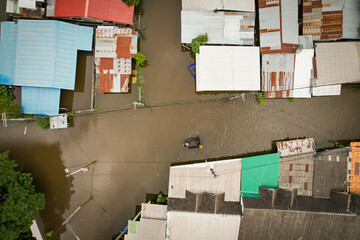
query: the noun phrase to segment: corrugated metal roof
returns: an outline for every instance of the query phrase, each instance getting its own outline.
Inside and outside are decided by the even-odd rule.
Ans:
[[[90,51],[92,48],[92,28],[74,25],[57,21],[39,20],[19,20],[18,23],[12,22],[2,22],[1,48],[0,57],[5,67],[0,67],[1,83],[22,86],[52,87],[73,90],[75,83],[75,77],[78,45],[81,50],[86,50]],[[82,41],[80,45],[78,41]],[[5,49],[8,45],[9,49]]]
[[[240,215],[207,214],[205,213],[176,212],[172,211],[168,212],[167,229],[169,239],[175,240],[194,239],[200,240],[229,239],[238,239],[241,218]]]
[[[131,72],[131,58],[135,57],[137,50],[137,33],[133,30],[129,28],[120,28],[112,26],[100,26],[96,28],[95,55],[96,71],[99,76],[99,92],[128,92],[129,79]]]
[[[297,20],[298,12],[298,7],[297,0],[278,1],[260,0],[259,3],[259,10],[260,32],[260,40],[261,52],[262,54],[271,53],[295,53],[295,49],[298,43],[298,25]]]
[[[294,86],[292,91],[290,92],[290,96],[294,98],[310,98],[311,96],[311,81],[313,78],[313,65],[314,49],[302,49],[296,53],[295,60],[294,82]]]
[[[317,75],[316,86],[320,86],[324,85],[345,83],[360,82],[360,42],[335,42],[331,43],[316,43],[316,61]]]
[[[191,43],[192,39],[201,34],[207,33],[209,39],[207,44],[224,44],[247,45],[253,45],[254,41],[255,12],[234,12],[230,13],[226,12],[211,12],[203,10],[199,10],[195,11],[181,11],[181,43]]]
[[[196,79],[196,91],[223,91],[260,90],[260,75],[259,71],[260,67],[260,62],[259,47],[226,46],[200,46],[200,53],[196,55],[197,62]]]
[[[343,15],[344,1],[348,1],[346,0],[307,0],[303,0],[303,35],[312,35],[314,40],[333,39],[339,39],[343,37]],[[344,16],[344,19],[348,20]]]
[[[337,85],[331,85],[325,86],[327,85],[321,86],[313,86],[312,89],[312,96],[336,96],[341,94],[341,84]]]
[[[33,87],[22,87],[22,94],[21,98],[22,112],[26,114],[54,115],[56,115],[59,113],[60,99],[60,95],[61,89],[55,88]]]
[[[86,17],[99,19],[103,20],[127,24],[133,24],[133,20],[134,6],[128,7],[126,5],[122,0],[64,0],[55,0],[55,10],[53,16],[56,17]],[[51,16],[53,12],[52,9],[54,5],[52,4],[50,7],[50,15],[46,16]]]
[[[169,198],[185,198],[185,194],[186,190],[194,192],[223,193],[225,193],[225,201],[231,201],[240,202],[240,189],[241,167],[241,159],[234,159],[232,160],[227,160],[194,164],[183,165],[170,167],[169,182]],[[210,169],[212,169],[216,176],[214,176]],[[228,184],[224,184],[225,181]]]
[[[343,11],[343,24],[342,28],[343,32],[343,38],[354,39],[360,39],[360,33],[358,30],[359,25],[360,21],[360,1],[358,0],[345,0]]]
[[[262,55],[262,91],[265,91],[265,97],[270,98],[285,98],[290,97],[290,92],[294,87],[294,72],[295,58],[295,54],[273,53],[275,54],[266,54]]]
[[[249,11],[254,12],[255,10],[255,1],[253,0],[195,0],[197,1],[189,0],[182,0],[182,10],[208,10],[223,9],[230,10],[245,11]]]
[[[313,138],[308,138],[306,139],[299,139],[295,140],[278,142],[276,143],[277,147],[277,150],[281,157],[302,154],[306,153],[315,152],[315,143]]]

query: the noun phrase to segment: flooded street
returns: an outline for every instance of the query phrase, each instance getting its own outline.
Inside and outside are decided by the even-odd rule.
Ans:
[[[263,152],[274,152],[274,141],[306,137],[313,137],[319,148],[331,147],[335,141],[360,139],[360,88],[352,86],[343,87],[341,96],[298,99],[291,103],[287,100],[270,100],[262,104],[257,103],[255,94],[246,95],[244,101],[240,98],[230,100],[227,94],[196,94],[195,89],[195,82],[186,68],[193,60],[188,52],[182,52],[180,44],[180,20],[181,0],[154,0],[145,2],[142,20],[147,28],[142,34],[140,51],[146,55],[150,64],[144,68],[145,85],[144,90],[145,103],[151,107],[136,109],[121,109],[122,106],[128,106],[137,99],[137,92],[134,86],[130,94],[97,94],[95,102],[101,110],[85,115],[79,115],[74,117],[74,127],[63,130],[43,130],[36,128],[34,123],[20,123],[8,122],[8,128],[0,128],[0,151],[10,150],[10,156],[18,162],[20,170],[32,172],[38,191],[46,193],[46,208],[41,214],[47,231],[58,230],[53,239],[76,239],[69,227],[60,225],[80,206],[89,200],[69,221],[69,225],[80,239],[111,239],[112,235],[120,232],[135,213],[135,206],[145,201],[146,193],[156,193],[167,188],[169,167],[172,163],[239,156]],[[85,84],[73,97],[74,105],[71,106],[70,96],[62,96],[62,104],[75,108],[87,108],[90,102],[78,102],[75,98],[81,94],[88,96],[87,90],[89,74],[86,70]],[[204,146],[203,150],[191,150],[183,148],[182,144],[185,138],[199,135]],[[69,178],[65,177],[64,167],[73,172],[92,162],[87,173],[80,172]],[[88,64],[92,57],[83,53],[82,64]],[[112,107],[113,111],[104,111]]]

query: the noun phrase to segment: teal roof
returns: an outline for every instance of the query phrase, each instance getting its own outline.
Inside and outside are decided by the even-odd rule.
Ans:
[[[246,158],[242,158],[241,183],[241,193],[246,197],[259,197],[258,192],[258,187],[274,188],[278,188],[279,170],[279,165],[280,155],[277,153],[273,154],[270,154]]]

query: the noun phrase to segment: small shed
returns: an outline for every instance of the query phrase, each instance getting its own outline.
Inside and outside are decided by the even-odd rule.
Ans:
[[[50,129],[60,129],[67,128],[68,126],[67,115],[66,113],[64,114],[58,114],[60,115],[50,117]]]
[[[260,90],[260,56],[259,47],[231,46],[200,46],[200,53],[196,55],[196,62],[197,66],[196,77],[196,91],[256,91]]]
[[[315,153],[315,143],[313,138],[307,138],[305,139],[298,139],[294,140],[277,142],[276,144],[278,153],[279,153],[281,157],[303,154],[308,153]]]

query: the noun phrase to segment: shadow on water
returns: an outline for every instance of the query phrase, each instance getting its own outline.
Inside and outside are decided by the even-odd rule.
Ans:
[[[61,225],[64,220],[62,216],[68,205],[70,197],[73,192],[69,190],[72,187],[71,178],[69,180],[65,175],[64,166],[60,157],[62,155],[58,144],[54,145],[37,145],[22,147],[24,146],[13,146],[8,149],[1,149],[1,151],[9,150],[10,154],[10,158],[15,160],[18,165],[18,170],[31,173],[33,177],[37,192],[45,193],[46,208],[39,213],[44,223],[44,231],[48,232],[52,230],[56,231]],[[61,234],[57,234],[54,239],[58,239]],[[65,232],[65,227],[60,230]]]

